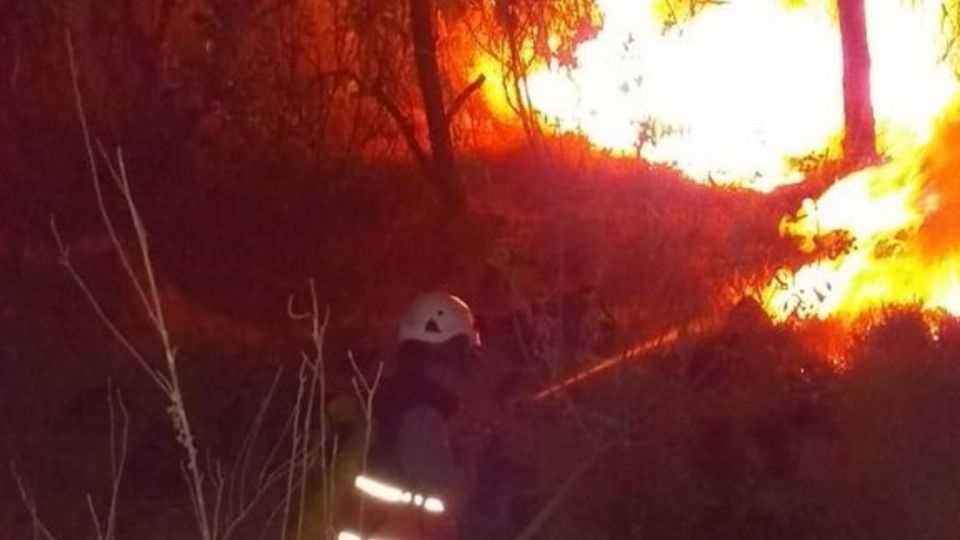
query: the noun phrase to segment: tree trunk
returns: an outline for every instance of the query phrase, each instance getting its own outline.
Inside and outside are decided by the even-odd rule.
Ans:
[[[866,22],[865,0],[838,0],[838,8],[843,56],[843,80],[845,123],[845,135],[843,143],[844,156],[848,160],[860,163],[868,163],[876,160],[875,122],[871,96],[870,69],[871,65]]]
[[[437,189],[441,200],[455,209],[463,209],[467,203],[457,166],[444,101],[436,48],[436,39],[433,24],[434,8],[432,0],[410,0],[410,13],[416,70],[428,126],[432,159],[430,175]]]

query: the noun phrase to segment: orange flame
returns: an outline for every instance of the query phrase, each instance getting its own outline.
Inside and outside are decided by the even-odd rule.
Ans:
[[[954,151],[960,144],[960,107],[954,107],[939,125],[927,147],[884,165],[854,173],[835,184],[815,202],[808,199],[793,219],[784,220],[783,231],[799,240],[801,249],[812,251],[831,234],[842,231],[848,235],[849,244],[844,252],[803,267],[793,274],[784,273],[768,287],[769,309],[774,319],[839,316],[851,318],[867,310],[891,304],[917,304],[927,309],[940,309],[960,316],[960,186],[960,156]]]
[[[908,304],[960,316],[960,212],[959,159],[952,150],[960,143],[960,100],[956,99],[958,87],[942,33],[939,2],[917,2],[915,11],[902,4],[868,0],[868,27],[873,65],[872,77],[874,106],[878,113],[880,133],[889,161],[883,165],[854,173],[835,184],[815,202],[808,199],[792,219],[784,220],[781,231],[799,240],[801,249],[811,251],[841,237],[841,249],[792,273],[784,272],[767,287],[768,309],[773,319],[837,317],[850,320],[866,312],[889,305]],[[894,17],[895,9],[910,9],[908,16]],[[894,38],[899,33],[910,38],[905,43]]]
[[[558,132],[582,133],[595,147],[626,155],[633,152],[649,162],[675,165],[695,180],[720,182],[766,191],[804,179],[795,159],[817,153],[835,153],[843,131],[842,54],[834,0],[791,2],[730,0],[709,6],[685,22],[667,26],[658,0],[597,0],[605,22],[596,37],[578,46],[573,67],[553,62],[534,70],[527,80],[532,107]],[[955,67],[959,62],[945,34],[960,35],[960,14],[945,12],[940,0],[865,0],[871,61],[871,84],[879,147],[887,159],[886,164],[858,172],[839,181],[816,201],[806,201],[793,218],[783,220],[782,232],[796,238],[809,253],[820,247],[821,259],[794,272],[783,271],[764,291],[771,316],[780,322],[791,317],[853,318],[869,310],[891,304],[914,304],[960,316],[960,152],[960,102]],[[505,98],[488,96],[489,101],[502,103]]]
[[[810,0],[795,8],[776,1],[732,0],[708,7],[686,22],[666,28],[656,0],[598,0],[605,21],[597,37],[578,46],[573,67],[552,62],[533,72],[527,80],[533,108],[558,132],[582,132],[594,146],[622,155],[638,154],[648,162],[674,165],[696,180],[733,184],[765,191],[803,179],[794,159],[835,149],[843,126],[842,56],[833,0]],[[926,142],[933,119],[943,110],[957,87],[951,69],[942,62],[941,2],[867,0],[868,24],[873,65],[873,96],[882,149],[898,156]],[[503,111],[504,97],[491,95],[503,87],[494,83],[487,89],[490,105]]]

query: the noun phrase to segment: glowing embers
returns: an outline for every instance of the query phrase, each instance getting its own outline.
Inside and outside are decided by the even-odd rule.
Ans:
[[[705,8],[693,18],[667,30],[656,10],[656,0],[599,0],[605,23],[597,37],[578,46],[574,67],[553,63],[534,70],[527,80],[533,107],[560,132],[582,132],[596,147],[642,157],[651,162],[675,165],[696,180],[735,184],[765,191],[803,179],[796,158],[833,151],[843,132],[842,56],[833,0],[813,0],[793,8],[777,1],[733,0]],[[932,120],[942,111],[957,87],[952,69],[943,59],[946,46],[940,30],[940,1],[899,2],[867,0],[868,26],[872,63],[872,91],[881,147],[887,154],[900,155],[927,141]]]
[[[355,485],[359,490],[372,497],[391,504],[398,504],[411,505],[422,508],[426,511],[432,513],[443,513],[445,509],[443,502],[436,497],[414,493],[372,478],[364,475],[358,475],[355,479]]]

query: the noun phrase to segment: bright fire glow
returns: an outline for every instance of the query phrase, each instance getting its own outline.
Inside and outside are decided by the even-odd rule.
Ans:
[[[841,138],[843,122],[842,56],[833,0],[810,0],[795,8],[774,0],[730,0],[706,8],[688,21],[666,29],[655,0],[598,0],[605,21],[597,37],[578,46],[574,68],[550,63],[531,74],[528,81],[531,102],[547,123],[560,132],[582,132],[596,147],[627,155],[639,155],[649,162],[674,165],[696,180],[735,184],[765,191],[803,179],[790,159],[831,150]],[[873,95],[881,146],[890,155],[899,156],[926,142],[934,118],[945,108],[957,86],[951,69],[941,61],[944,43],[940,36],[940,1],[867,0],[869,37],[871,46]],[[486,91],[492,108],[503,110],[502,85],[491,84]]]
[[[807,201],[794,218],[784,222],[784,232],[798,239],[802,249],[812,251],[832,233],[844,230],[850,242],[847,250],[803,267],[792,275],[785,274],[768,287],[769,308],[774,319],[837,316],[851,318],[866,310],[892,304],[918,304],[927,309],[941,309],[960,316],[960,156],[955,149],[960,142],[960,109],[954,107],[938,126],[927,146],[885,165],[857,172],[839,181],[815,202]]]
[[[555,132],[582,133],[595,147],[623,155],[639,155],[648,162],[674,165],[695,180],[727,183],[765,191],[803,179],[795,159],[819,153],[836,157],[843,134],[842,53],[834,0],[727,0],[707,7],[686,22],[665,26],[663,0],[597,0],[604,22],[596,37],[578,45],[572,67],[552,62],[532,71],[527,81],[532,106]],[[892,304],[912,304],[960,315],[960,151],[960,108],[955,53],[948,55],[947,33],[960,33],[958,13],[944,13],[941,0],[865,0],[871,61],[871,86],[878,145],[886,163],[842,178],[816,201],[807,201],[794,217],[784,220],[782,233],[798,239],[801,248],[817,255],[818,261],[793,272],[784,271],[764,291],[772,318],[782,321],[792,317],[853,319],[864,311]],[[493,94],[503,85],[488,85],[487,96],[494,110],[506,100]]]

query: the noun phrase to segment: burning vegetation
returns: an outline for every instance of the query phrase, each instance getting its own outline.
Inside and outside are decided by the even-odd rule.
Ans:
[[[889,304],[919,304],[923,309],[944,310],[956,316],[960,311],[958,281],[959,271],[956,242],[958,193],[955,180],[958,169],[953,150],[957,137],[958,122],[948,112],[927,144],[910,155],[892,159],[889,163],[864,169],[838,181],[816,200],[808,200],[793,218],[786,218],[782,224],[784,233],[797,239],[801,249],[809,252],[820,251],[822,259],[798,269],[795,274],[781,277],[770,287],[775,303],[773,316],[779,320],[793,316],[826,318],[832,316],[853,318],[867,310]]]
[[[0,414],[0,457],[14,465],[0,480],[0,539],[63,538],[90,526],[98,539],[334,539],[357,471],[367,471],[379,382],[396,371],[393,337],[401,307],[423,290],[451,290],[466,299],[476,314],[485,358],[465,370],[455,389],[462,406],[450,422],[451,440],[472,487],[454,506],[464,540],[555,538],[954,538],[960,494],[960,212],[960,5],[950,0],[115,0],[0,0]],[[444,513],[444,500],[368,479],[387,499]]]

